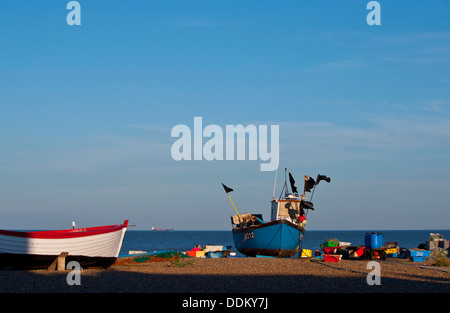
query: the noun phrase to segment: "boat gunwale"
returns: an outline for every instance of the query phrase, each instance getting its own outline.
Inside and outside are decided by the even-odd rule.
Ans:
[[[249,226],[250,227],[240,228],[233,228],[232,231],[233,233],[237,233],[249,231],[266,227],[268,227],[280,224],[286,224],[289,226],[299,230],[303,232],[304,234],[304,228],[289,221],[283,219],[279,219],[279,220],[269,222],[261,224]]]
[[[69,229],[61,230],[39,231],[22,231],[0,230],[0,235],[14,237],[30,238],[43,239],[64,239],[77,238],[98,235],[119,231],[120,231],[128,226],[128,220],[125,220],[123,224],[119,224],[113,225],[82,228]]]

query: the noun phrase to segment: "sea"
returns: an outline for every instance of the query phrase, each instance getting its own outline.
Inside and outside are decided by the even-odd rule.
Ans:
[[[130,251],[143,251],[147,252],[174,250],[182,252],[190,250],[198,245],[202,246],[209,245],[216,245],[231,246],[231,251],[236,253],[236,257],[246,257],[237,251],[234,245],[231,230],[227,231],[184,231],[180,230],[166,231],[138,230],[127,230],[123,242],[119,256],[128,255]],[[390,230],[378,231],[348,230],[311,230],[305,232],[303,239],[303,249],[319,250],[322,243],[329,239],[337,239],[343,242],[349,242],[353,245],[364,245],[366,233],[376,232],[383,234],[383,242],[397,242],[399,247],[403,247],[409,249],[417,248],[420,244],[424,244],[429,237],[431,233],[438,233],[448,240],[450,239],[450,230]]]

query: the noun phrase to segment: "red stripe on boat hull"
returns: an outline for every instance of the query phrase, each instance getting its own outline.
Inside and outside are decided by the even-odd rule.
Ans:
[[[74,238],[90,236],[108,233],[120,230],[128,227],[128,220],[125,220],[123,224],[106,226],[72,229],[61,230],[47,231],[33,231],[29,232],[23,231],[16,231],[0,230],[0,235],[10,236],[15,237],[34,238],[47,239],[57,239]]]

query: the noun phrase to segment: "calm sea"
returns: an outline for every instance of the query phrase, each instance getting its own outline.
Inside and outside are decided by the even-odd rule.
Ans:
[[[148,252],[172,249],[179,251],[189,251],[197,245],[217,245],[232,246],[232,251],[236,252],[238,257],[243,255],[238,253],[234,245],[231,231],[150,231],[128,230],[125,235],[120,254],[125,255],[131,250],[139,250]],[[320,245],[327,239],[335,238],[345,242],[349,242],[354,245],[364,245],[365,232],[371,232],[358,230],[352,231],[316,231],[306,231],[303,240],[303,248],[313,250],[320,249]],[[431,233],[439,233],[446,239],[450,239],[450,230],[386,230],[384,231],[376,231],[383,234],[383,242],[398,242],[399,247],[404,247],[409,249],[414,248],[428,239]]]

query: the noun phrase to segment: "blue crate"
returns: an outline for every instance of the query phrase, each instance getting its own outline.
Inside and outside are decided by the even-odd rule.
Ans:
[[[431,251],[429,250],[409,250],[411,258],[412,257],[426,257],[430,256]]]
[[[425,260],[425,256],[411,256],[410,259],[411,261],[416,262],[424,262]]]
[[[398,257],[398,253],[392,253],[390,254],[386,254],[386,257],[389,258],[397,258]]]

